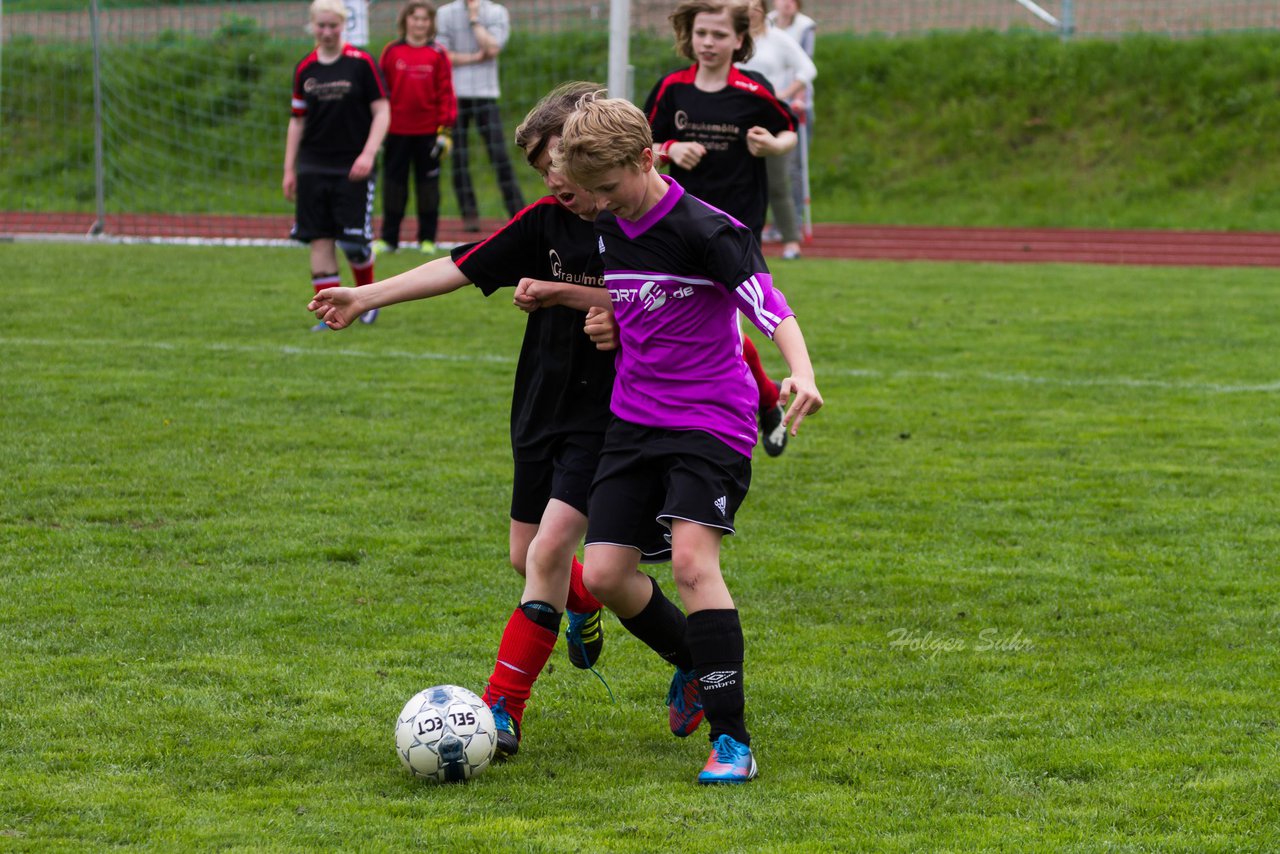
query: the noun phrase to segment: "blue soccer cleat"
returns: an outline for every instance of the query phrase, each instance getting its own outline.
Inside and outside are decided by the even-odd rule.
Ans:
[[[722,734],[713,742],[711,754],[704,768],[698,775],[698,782],[705,785],[712,784],[738,784],[747,782],[757,777],[758,769],[753,754],[749,746],[741,743],[728,734]]]
[[[519,722],[506,711],[505,704],[505,698],[500,698],[496,703],[492,704],[490,708],[493,715],[497,731],[497,740],[494,761],[499,761],[515,756],[518,752],[521,735]]]
[[[669,712],[669,724],[672,733],[678,737],[686,737],[696,731],[704,717],[699,684],[692,671],[682,671],[677,668],[671,682],[666,700]]]

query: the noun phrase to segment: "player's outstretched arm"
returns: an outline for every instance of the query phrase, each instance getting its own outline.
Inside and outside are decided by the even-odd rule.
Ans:
[[[334,287],[318,292],[308,305],[308,310],[332,329],[342,329],[350,325],[365,311],[397,303],[437,296],[454,291],[468,284],[469,280],[449,257],[442,257],[388,279],[358,288]]]
[[[795,436],[802,420],[820,409],[825,404],[817,387],[814,372],[800,327],[794,316],[789,316],[778,325],[773,338],[789,368],[790,375],[781,383],[779,401],[787,408],[782,421],[790,426],[791,435]]]
[[[513,298],[514,305],[529,314],[539,308],[559,305],[586,312],[593,307],[605,309],[610,307],[608,292],[603,288],[526,278],[521,279],[516,288]]]

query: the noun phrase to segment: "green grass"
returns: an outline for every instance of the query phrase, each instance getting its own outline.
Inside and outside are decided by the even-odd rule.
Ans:
[[[653,851],[975,850],[1265,851],[1277,848],[1276,508],[1280,322],[1271,271],[801,261],[777,272],[803,322],[827,404],[779,460],[763,458],[723,561],[747,630],[749,715],[762,772],[749,788],[703,791],[691,782],[707,753],[701,736],[678,742],[665,732],[665,668],[609,617],[603,667],[618,702],[557,650],[535,693],[520,757],[462,787],[423,786],[402,773],[392,749],[392,720],[410,694],[437,681],[481,687],[520,584],[506,565],[507,403],[523,317],[503,299],[467,292],[386,311],[375,327],[310,335],[304,250],[12,245],[2,249],[8,275],[0,406],[0,837],[6,850],[151,849]],[[383,277],[409,263],[401,255],[378,265]]]

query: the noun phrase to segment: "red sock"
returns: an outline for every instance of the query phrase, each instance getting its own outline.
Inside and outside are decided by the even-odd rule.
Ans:
[[[365,264],[357,265],[355,262],[351,263],[351,267],[356,287],[374,283],[374,259],[371,254],[369,259]]]
[[[341,286],[341,280],[339,274],[335,273],[312,273],[312,279],[313,289],[317,293],[328,288]]]
[[[525,706],[531,694],[533,684],[549,659],[557,638],[557,632],[539,626],[527,617],[522,609],[517,608],[509,620],[502,636],[494,669],[484,693],[484,702],[490,705],[504,698],[505,709],[517,722],[521,721]]]
[[[756,381],[759,389],[759,407],[761,411],[773,408],[778,404],[779,396],[779,389],[766,373],[755,345],[748,336],[743,335],[742,339],[744,359]]]
[[[600,609],[604,606],[586,588],[582,577],[584,567],[575,555],[572,560],[571,574],[567,605],[568,610],[578,613],[589,613]]]

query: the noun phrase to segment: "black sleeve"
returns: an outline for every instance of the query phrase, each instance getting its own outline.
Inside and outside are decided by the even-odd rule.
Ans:
[[[543,254],[543,237],[546,229],[540,224],[540,212],[544,206],[536,205],[527,208],[491,236],[481,241],[456,247],[451,252],[451,257],[463,274],[488,297],[503,287],[515,287],[524,276],[538,277],[530,258],[540,258]]]

